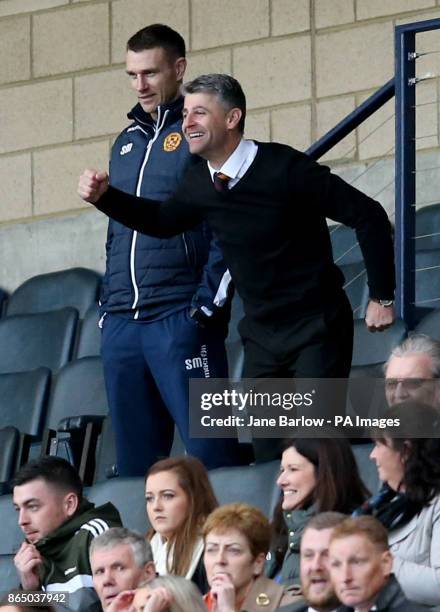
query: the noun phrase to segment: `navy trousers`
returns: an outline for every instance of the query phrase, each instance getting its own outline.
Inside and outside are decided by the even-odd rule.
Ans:
[[[135,320],[108,313],[104,320],[102,334],[102,355],[107,394],[116,440],[118,472],[122,476],[144,476],[148,468],[160,458],[169,456],[176,424],[188,454],[198,457],[208,469],[223,466],[249,463],[249,449],[240,447],[237,440],[189,438],[189,379],[206,377],[217,378],[227,378],[227,364],[223,334],[200,327],[198,323],[189,317],[186,309],[159,320],[151,322]]]

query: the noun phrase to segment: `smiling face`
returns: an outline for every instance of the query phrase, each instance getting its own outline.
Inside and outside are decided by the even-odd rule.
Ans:
[[[122,591],[134,589],[144,580],[154,578],[155,574],[154,564],[150,562],[142,566],[136,564],[132,548],[130,544],[122,543],[109,548],[99,548],[94,551],[90,558],[93,580],[93,584],[101,603],[103,610],[106,610],[116,596]]]
[[[385,442],[381,441],[376,441],[375,446],[370,454],[370,458],[375,461],[378,472],[379,479],[383,482],[387,483],[393,490],[398,491],[400,483],[402,482],[405,472],[405,463],[401,452],[393,448],[392,444],[392,440],[386,438]]]
[[[236,597],[240,599],[254,579],[262,573],[265,558],[265,554],[261,553],[254,559],[247,539],[243,533],[236,529],[228,529],[220,532],[213,530],[206,535],[205,542],[204,562],[208,581],[211,588],[219,581],[231,581],[235,589]]]
[[[378,594],[387,582],[392,570],[392,557],[389,551],[382,551],[363,535],[358,534],[335,539],[330,544],[329,552],[330,556],[330,574],[338,598],[344,605],[356,608],[359,612],[370,610]]]
[[[309,605],[319,612],[326,610],[333,610],[338,607],[339,602],[335,594],[333,586],[330,579],[329,566],[329,544],[333,528],[323,529],[319,530],[312,528],[306,528],[301,540],[301,546],[300,569],[302,592]]]
[[[277,480],[277,484],[282,491],[283,497],[282,506],[283,510],[291,510],[302,507],[304,502],[312,493],[317,483],[314,465],[297,451],[294,447],[290,447],[283,452],[280,468],[280,474]]]
[[[237,128],[242,114],[241,110],[237,108],[226,110],[218,96],[206,93],[185,94],[183,117],[183,124],[182,128],[191,153],[198,155],[209,161],[214,167],[219,168],[232,152],[237,145],[241,138],[241,134]]]
[[[74,493],[63,493],[40,477],[13,488],[13,502],[18,514],[18,523],[25,535],[27,541],[34,544],[48,535],[59,527],[74,514],[78,506],[78,496]]]
[[[188,496],[180,485],[177,474],[172,471],[165,471],[153,474],[148,477],[146,483],[146,505],[148,517],[153,528],[157,532],[164,538],[169,539],[181,526],[188,517],[189,507],[189,503]]]
[[[186,58],[172,58],[162,46],[137,52],[127,50],[126,59],[126,71],[130,78],[132,87],[136,91],[139,102],[145,112],[150,113],[156,119],[158,106],[173,101],[178,97],[181,83],[186,67]]]

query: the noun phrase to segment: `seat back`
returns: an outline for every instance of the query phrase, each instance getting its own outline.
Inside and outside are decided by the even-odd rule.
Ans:
[[[277,460],[248,466],[227,467],[214,469],[209,472],[209,477],[215,493],[220,504],[239,502],[243,502],[258,507],[268,516],[270,516],[275,506],[279,496],[279,491],[276,485],[276,480],[279,469],[280,462]]]
[[[0,539],[0,590],[8,590],[18,587],[20,581],[14,566],[13,557],[20,547],[24,539],[23,533],[19,527],[17,519],[18,517],[13,505],[12,495],[2,495],[0,498],[0,513],[2,524],[2,531]]]
[[[21,433],[25,433],[40,438],[47,407],[50,385],[51,373],[48,368],[39,368],[33,371],[4,374],[0,374],[0,427],[15,426]]]
[[[0,373],[20,372],[34,369],[40,367],[46,367],[55,372],[70,360],[73,349],[78,316],[77,310],[70,308],[65,308],[57,311],[35,314],[9,316],[0,320]]]
[[[368,490],[373,494],[379,489],[380,483],[376,466],[374,462],[370,458],[370,454],[375,444],[370,443],[363,444],[352,444],[351,448],[355,457],[361,478]]]
[[[129,529],[133,529],[141,533],[145,533],[150,526],[146,516],[145,503],[145,490],[144,479],[140,477],[134,478],[118,478],[102,481],[92,486],[86,493],[88,499],[97,505],[101,505],[107,502],[113,503],[120,513],[123,525]]]
[[[108,408],[101,357],[84,357],[68,364],[61,369],[53,386],[49,404],[46,425],[52,429],[56,429],[60,420],[66,417],[85,415],[107,415]]]
[[[440,341],[440,308],[432,311],[423,318],[416,326],[414,331],[418,333],[425,334],[435,339]]]
[[[12,477],[14,473],[17,461],[17,456],[19,444],[19,433],[17,429],[11,426],[0,429],[0,483],[7,483]]]
[[[98,325],[99,315],[99,310],[97,305],[92,305],[86,312],[80,328],[76,357],[79,358],[90,356],[99,356],[101,353],[101,331]]]
[[[406,325],[402,320],[397,319],[393,326],[382,332],[373,333],[368,330],[363,320],[354,320],[354,340],[352,366],[364,366],[372,364],[380,364],[385,362],[388,358],[392,349],[403,341],[407,333]]]
[[[8,293],[4,290],[0,288],[0,317],[2,317],[6,306],[8,295]]]
[[[39,275],[31,278],[26,281],[13,292],[8,302],[6,312],[8,316],[19,314],[38,313],[61,309],[67,307],[75,307],[81,318],[85,315],[86,310],[94,303],[98,301],[101,282],[101,277],[97,272],[83,268],[72,268],[65,270]]]

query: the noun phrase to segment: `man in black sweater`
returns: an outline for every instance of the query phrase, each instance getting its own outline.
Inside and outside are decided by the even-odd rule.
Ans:
[[[343,288],[343,275],[334,264],[326,217],[355,228],[366,264],[370,294],[365,321],[371,331],[383,330],[394,322],[393,300],[395,284],[391,228],[386,214],[380,204],[357,190],[305,155],[290,147],[275,143],[257,143],[243,139],[246,106],[245,97],[239,83],[228,75],[206,75],[186,84],[183,129],[191,151],[204,159],[189,170],[173,197],[162,203],[134,197],[109,187],[107,174],[87,169],[80,178],[79,195],[112,218],[138,231],[160,237],[169,237],[195,226],[205,218],[218,239],[233,280],[244,304],[245,317],[239,326],[245,349],[245,377],[346,377],[350,370],[353,335],[352,313]]]

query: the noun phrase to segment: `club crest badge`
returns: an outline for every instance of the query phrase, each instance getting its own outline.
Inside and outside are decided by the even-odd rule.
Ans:
[[[176,150],[179,146],[182,140],[182,136],[180,133],[174,132],[168,135],[165,139],[163,145],[164,151],[169,152]]]

